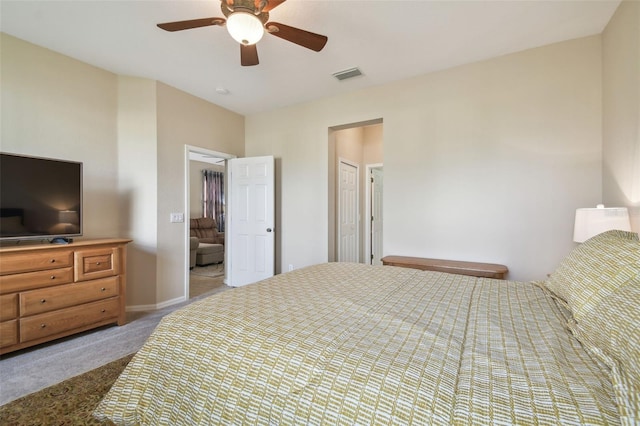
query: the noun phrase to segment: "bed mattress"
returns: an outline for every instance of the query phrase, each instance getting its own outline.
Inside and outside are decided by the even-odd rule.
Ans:
[[[338,425],[565,424],[618,424],[620,420],[607,367],[595,360],[566,329],[566,314],[537,283],[512,282],[395,267],[340,263],[326,263],[282,274],[261,282],[211,296],[166,316],[94,412],[95,417],[129,425],[260,424]]]

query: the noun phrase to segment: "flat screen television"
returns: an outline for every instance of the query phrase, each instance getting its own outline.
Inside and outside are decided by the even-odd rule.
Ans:
[[[44,158],[6,153],[0,153],[0,241],[19,240],[49,240],[53,242],[68,242],[74,237],[82,235],[82,194],[83,166],[81,162]]]

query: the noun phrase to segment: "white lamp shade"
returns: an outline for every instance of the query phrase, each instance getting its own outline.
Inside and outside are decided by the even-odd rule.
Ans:
[[[264,28],[260,19],[251,13],[239,11],[229,15],[226,22],[227,30],[234,40],[244,45],[251,45],[257,43],[262,37],[264,33]]]
[[[627,208],[608,208],[600,205],[596,208],[580,208],[576,210],[573,241],[581,243],[594,236],[603,232],[614,229],[626,231],[631,231],[629,216]]]

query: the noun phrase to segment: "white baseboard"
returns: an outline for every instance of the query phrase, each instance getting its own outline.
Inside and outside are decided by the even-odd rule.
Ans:
[[[162,309],[188,300],[183,296],[178,298],[173,299],[163,302],[157,304],[141,305],[134,305],[126,306],[126,312],[131,312],[152,311]]]

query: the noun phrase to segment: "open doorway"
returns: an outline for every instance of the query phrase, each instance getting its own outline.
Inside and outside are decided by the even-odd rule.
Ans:
[[[227,160],[236,156],[199,147],[187,146],[185,160],[185,202],[186,222],[185,226],[187,243],[185,255],[187,262],[185,295],[189,298],[200,296],[225,286],[226,278],[225,262],[227,253],[225,249],[227,245],[225,232],[226,224],[226,164]]]
[[[383,136],[382,119],[329,128],[328,205],[329,209],[328,261],[354,261],[359,263],[376,264],[375,258],[382,256],[381,252],[383,247],[381,222],[371,223],[372,212],[377,208],[379,213],[378,220],[382,219],[382,174],[383,152],[382,148]],[[370,180],[373,169],[380,178],[379,184],[371,188]],[[355,178],[353,185],[345,180],[350,176]],[[376,198],[372,197],[372,190],[378,190]]]

